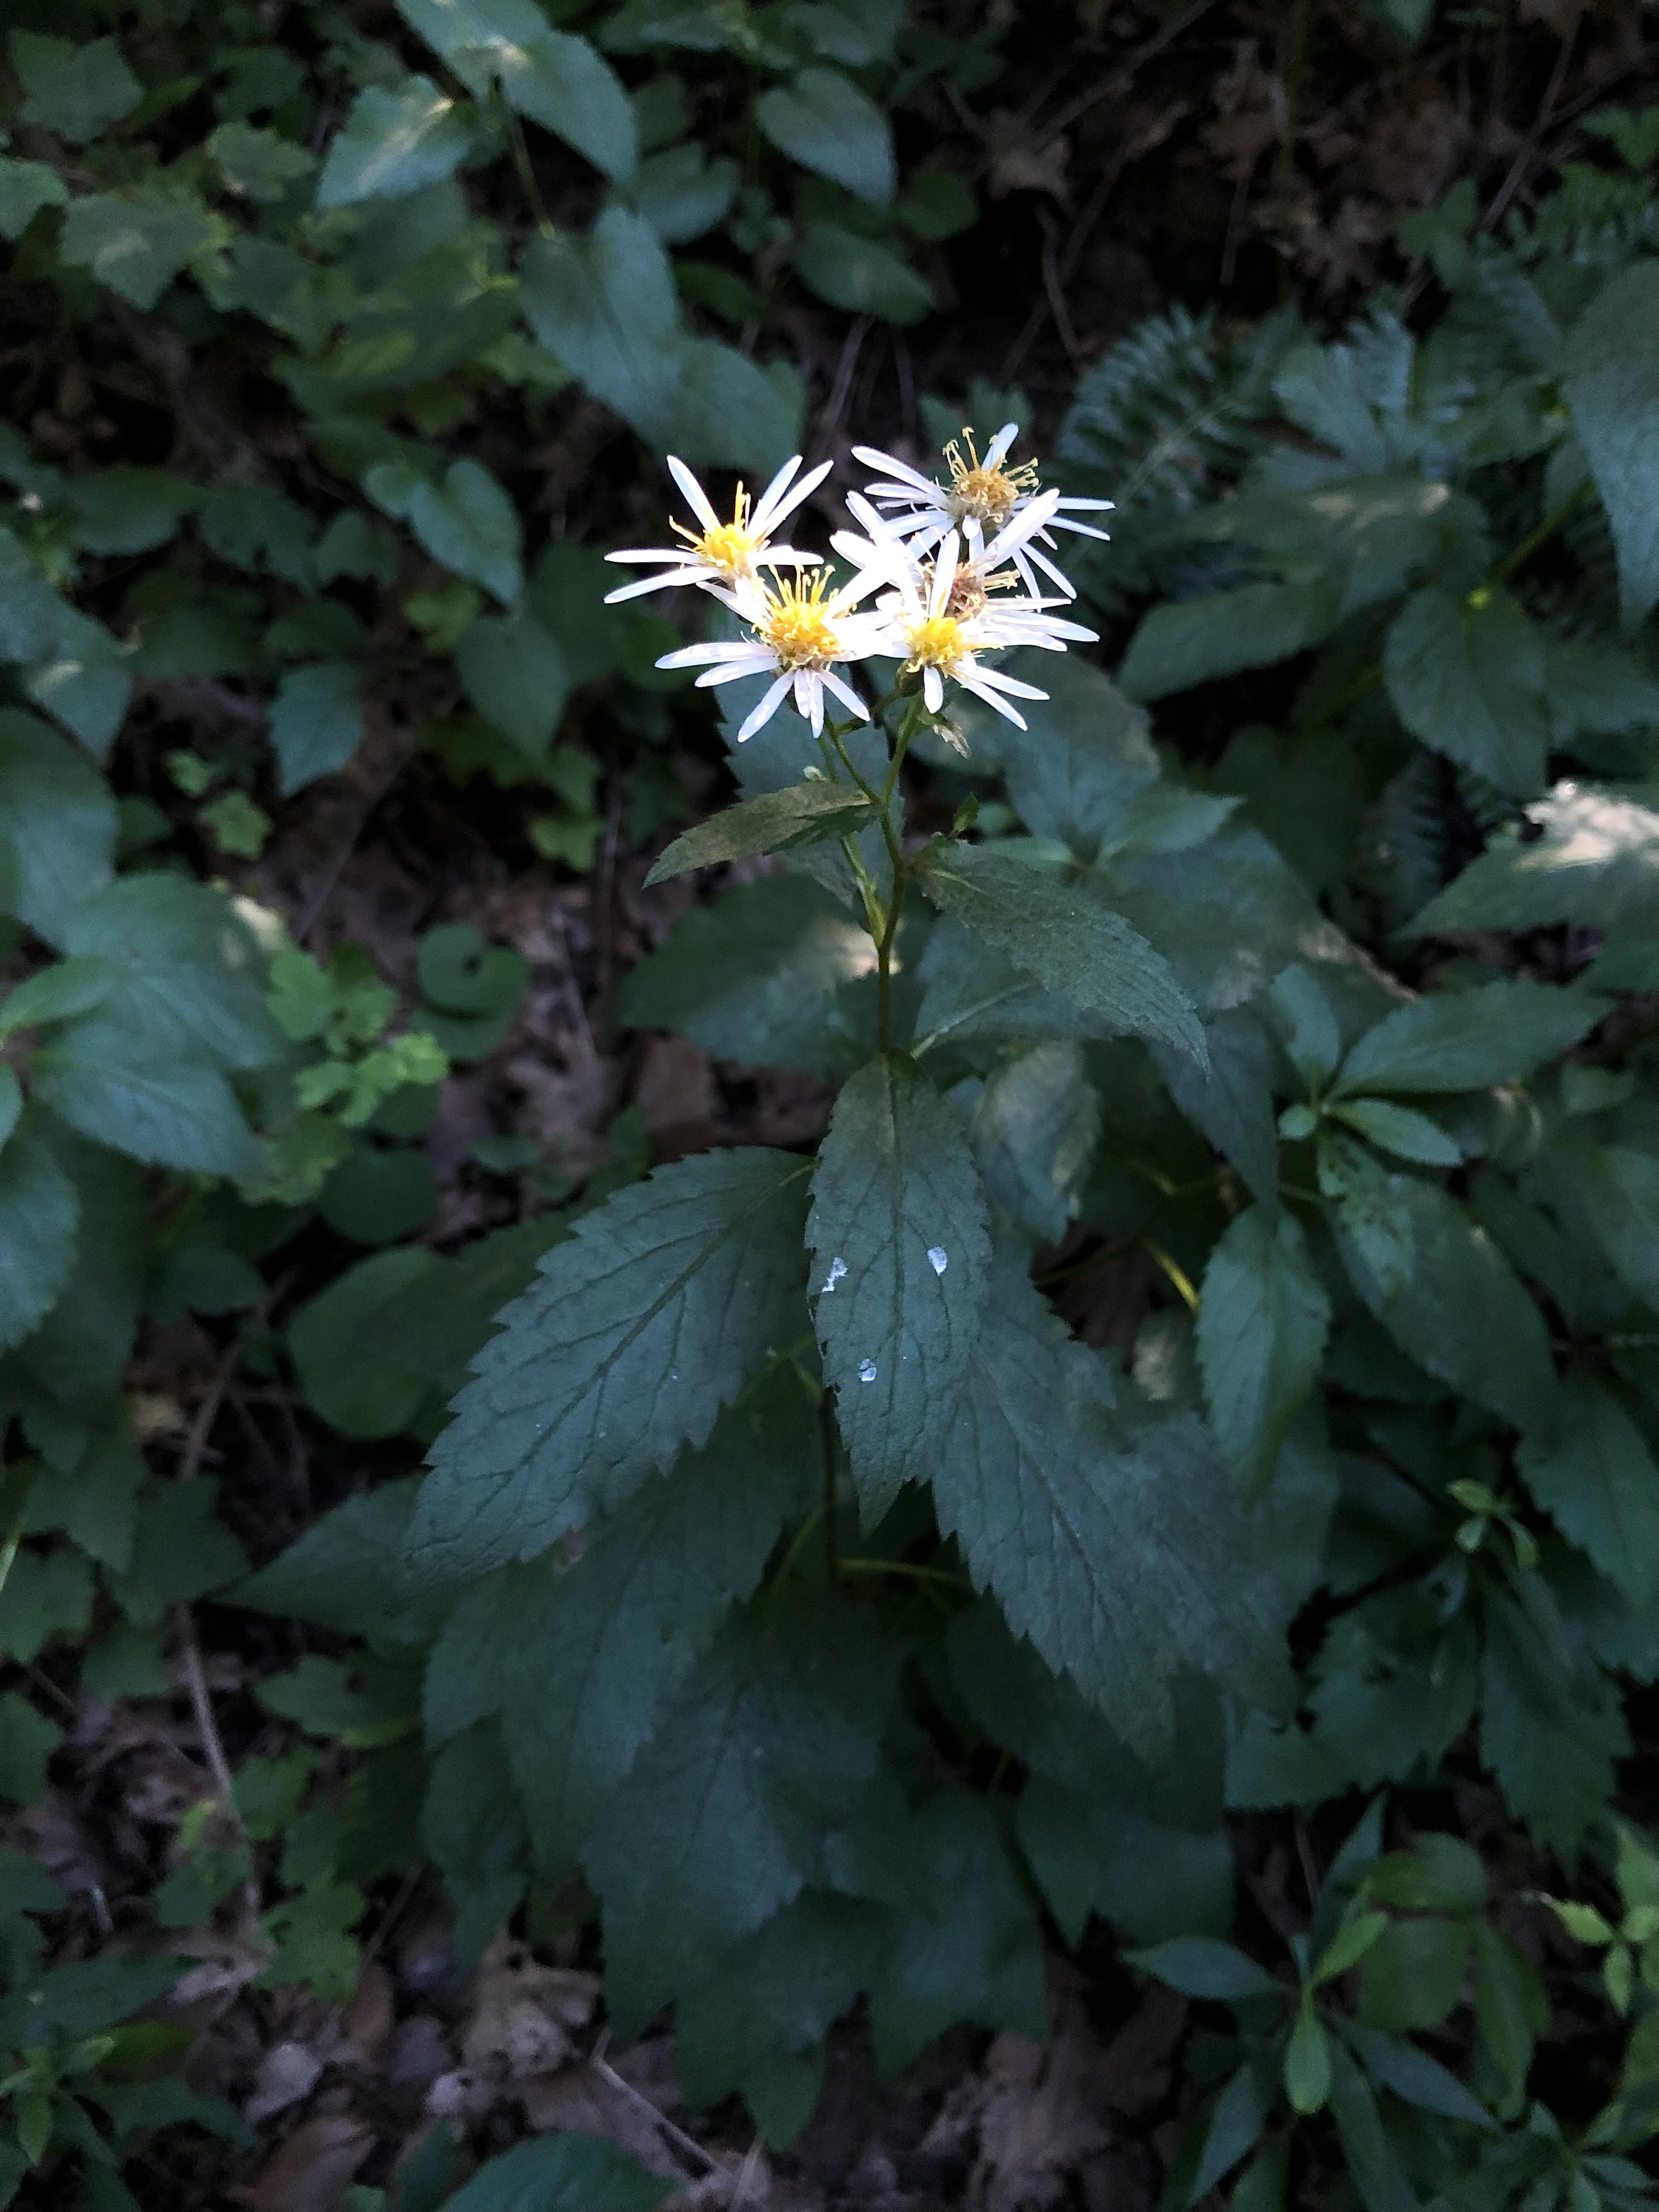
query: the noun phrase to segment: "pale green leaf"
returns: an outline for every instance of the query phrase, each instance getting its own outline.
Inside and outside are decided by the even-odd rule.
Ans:
[[[1330,1320],[1330,1302],[1316,1271],[1300,1224],[1287,1212],[1274,1219],[1260,1207],[1251,1207],[1234,1220],[1211,1252],[1203,1282],[1195,1340],[1211,1424],[1225,1452],[1255,1490],[1269,1480],[1290,1418],[1310,1395],[1319,1371]]]
[[[376,198],[401,198],[450,176],[471,149],[474,132],[465,113],[427,77],[416,75],[404,79],[393,88],[373,84],[361,92],[330,148],[317,191],[317,207],[326,210]]]
[[[935,1438],[960,1398],[978,1343],[989,1252],[985,1195],[959,1118],[910,1060],[886,1056],[861,1069],[841,1091],[814,1175],[808,1229],[817,1329],[865,1520],[873,1526],[905,1481],[924,1475]]]
[[[240,120],[222,123],[204,143],[231,191],[260,203],[279,202],[297,181],[311,174],[317,166],[314,155],[271,130],[258,129]]]
[[[697,867],[790,849],[796,846],[852,834],[874,818],[876,809],[857,787],[822,780],[801,783],[748,800],[713,817],[676,838],[654,865],[646,880],[650,885]]]
[[[410,1554],[425,1575],[442,1575],[535,1558],[600,1505],[615,1507],[687,1443],[704,1443],[720,1412],[766,1358],[805,1330],[799,1238],[808,1165],[788,1154],[758,1148],[710,1153],[665,1168],[581,1218],[573,1237],[546,1255],[538,1282],[503,1311],[501,1333],[479,1354],[450,1425],[437,1440],[410,1533]]]
[[[826,177],[873,205],[885,207],[893,198],[896,176],[891,131],[886,117],[850,79],[831,68],[811,67],[799,71],[787,86],[775,86],[762,94],[753,108],[756,123],[769,139],[801,166]]]
[[[1196,1012],[1161,955],[1087,883],[1070,884],[1032,866],[981,847],[952,844],[930,852],[920,873],[921,885],[934,904],[1013,962],[1042,986],[1118,1030],[1164,1040],[1185,1051],[1201,1066],[1206,1064],[1206,1047]]]
[[[1551,1433],[1522,1439],[1516,1462],[1528,1486],[1564,1532],[1623,1593],[1632,1607],[1644,1608],[1659,1595],[1659,1473],[1640,1433],[1612,1392],[1583,1369],[1577,1369],[1562,1381],[1559,1423]]]

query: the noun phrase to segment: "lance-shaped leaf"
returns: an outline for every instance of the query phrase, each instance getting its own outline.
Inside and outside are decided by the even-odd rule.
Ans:
[[[1040,868],[984,848],[951,842],[928,854],[918,873],[922,888],[933,902],[1011,959],[1039,983],[1117,1030],[1165,1040],[1207,1066],[1207,1048],[1195,1008],[1163,957],[1087,883],[1067,883]]]
[[[878,1520],[905,1480],[925,1475],[933,1440],[959,1397],[978,1341],[989,1253],[986,1200],[965,1133],[957,1115],[910,1060],[888,1056],[870,1063],[843,1086],[814,1176],[807,1237],[812,1252],[816,1325],[866,1523]]]
[[[425,1688],[428,1734],[441,1741],[498,1711],[539,1861],[551,1880],[568,1873],[604,1800],[628,1771],[665,1701],[714,1637],[729,1607],[755,1587],[786,1515],[802,1503],[821,1475],[822,1438],[811,1405],[795,1375],[781,1370],[726,1412],[700,1453],[683,1458],[597,1529],[574,1566],[553,1554],[475,1583],[452,1616],[432,1655]]]
[[[1330,1320],[1330,1302],[1312,1264],[1301,1225],[1287,1212],[1274,1218],[1254,1206],[1236,1218],[1210,1254],[1197,1325],[1197,1348],[1212,1425],[1224,1450],[1255,1487],[1270,1477],[1287,1424],[1316,1379]]]
[[[1482,1088],[1522,1079],[1581,1040],[1602,1018],[1606,1008],[1595,1000],[1571,991],[1518,978],[1500,980],[1482,987],[1419,998],[1389,1013],[1361,1037],[1343,1062],[1334,1089],[1337,1096],[1379,1091],[1443,1093]]]
[[[1166,1753],[1174,1722],[1170,1681],[1184,1668],[1197,1668],[1266,1705],[1281,1701],[1287,1683],[1279,1600],[1265,1563],[1271,1531],[1240,1504],[1201,1424],[1188,1414],[1129,1418],[1114,1406],[1109,1361],[1073,1340],[1029,1283],[1021,1251],[1010,1246],[994,1257],[979,1348],[950,1419],[939,1426],[931,1479],[939,1525],[959,1540],[975,1583],[994,1594],[1012,1628],[1030,1638],[1054,1669],[1068,1674],[1128,1744],[1151,1759]]]
[[[64,1289],[75,1262],[80,1207],[75,1187],[58,1165],[30,1116],[15,1128],[0,1150],[0,1348],[9,1348],[27,1336]]]
[[[455,1419],[438,1440],[410,1528],[410,1558],[422,1577],[471,1573],[539,1554],[599,1506],[614,1507],[687,1443],[703,1444],[720,1412],[770,1351],[797,1334],[805,1162],[758,1146],[685,1159],[619,1193],[545,1257],[537,1282],[504,1310],[502,1331],[474,1361],[474,1376],[455,1401]]]
[[[757,856],[856,832],[875,818],[877,809],[855,787],[812,780],[767,793],[730,808],[677,837],[655,863],[646,880],[648,886],[701,866]]]

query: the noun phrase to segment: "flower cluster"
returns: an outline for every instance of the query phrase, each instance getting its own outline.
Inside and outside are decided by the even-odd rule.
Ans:
[[[754,504],[739,485],[730,520],[723,520],[693,473],[675,456],[667,461],[696,525],[673,524],[680,546],[619,550],[606,556],[617,563],[666,565],[608,595],[611,602],[689,583],[711,594],[740,619],[744,633],[734,640],[693,644],[663,656],[659,666],[698,666],[700,686],[769,675],[772,680],[738,732],[740,743],[764,726],[789,694],[817,736],[823,726],[826,692],[856,719],[869,720],[870,710],[846,672],[868,659],[896,661],[931,714],[941,714],[949,681],[1024,727],[1014,699],[1043,699],[1044,692],[987,664],[983,656],[1024,646],[1062,652],[1068,641],[1092,641],[1097,633],[1054,613],[1077,595],[1052,557],[1056,529],[1103,538],[1105,532],[1076,519],[1079,510],[1103,510],[1112,503],[1040,489],[1035,465],[1005,465],[1017,428],[1007,424],[979,457],[971,432],[944,451],[949,482],[931,480],[887,453],[858,447],[855,455],[879,475],[846,502],[857,529],[836,532],[830,541],[852,573],[834,582],[817,554],[773,543],[775,534],[830,471],[829,462],[801,475],[801,457],[792,458]]]

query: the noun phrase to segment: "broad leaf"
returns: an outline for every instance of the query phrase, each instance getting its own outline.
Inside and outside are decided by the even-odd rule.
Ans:
[[[1087,884],[1069,884],[1041,869],[981,847],[952,844],[927,855],[920,884],[933,903],[1008,957],[1041,984],[1119,1031],[1145,1035],[1173,1043],[1204,1066],[1207,1053],[1198,1015],[1163,957]]]
[[[1100,1099],[1087,1078],[1084,1052],[1076,1041],[1038,1043],[998,1065],[985,1084],[974,1114],[969,1134],[990,1200],[1035,1237],[1057,1243],[1076,1211],[1094,1152],[1101,1120]]]
[[[938,305],[927,283],[889,247],[839,224],[815,221],[803,225],[793,254],[794,268],[805,284],[821,299],[853,314],[866,314],[902,327],[920,320]]]
[[[822,1436],[799,1378],[786,1372],[769,1380],[721,1417],[703,1449],[680,1460],[594,1531],[574,1566],[552,1555],[476,1583],[453,1613],[431,1656],[425,1690],[428,1734],[440,1741],[489,1713],[499,1711],[540,1865],[556,1881],[572,1867],[596,1814],[655,1727],[662,1705],[712,1640],[730,1607],[754,1589],[787,1515],[802,1506],[822,1479]]]
[[[478,98],[487,98],[493,84],[499,85],[510,106],[563,138],[610,177],[630,175],[638,156],[634,113],[620,80],[586,40],[552,29],[535,0],[398,0],[399,12]]]
[[[409,1537],[411,1556],[424,1576],[448,1577],[538,1556],[599,1506],[615,1507],[687,1443],[701,1445],[750,1372],[796,1337],[806,1317],[801,1305],[799,1238],[807,1166],[790,1155],[757,1148],[701,1156],[663,1169],[581,1219],[574,1236],[546,1255],[537,1283],[503,1311],[501,1333],[479,1354],[450,1425],[435,1444]]]
[[[1356,1290],[1393,1337],[1426,1371],[1524,1431],[1547,1423],[1553,1406],[1554,1373],[1547,1334],[1539,1312],[1494,1242],[1461,1205],[1437,1187],[1407,1173],[1386,1176],[1386,1217],[1409,1242],[1407,1265],[1398,1275],[1340,1207],[1337,1212],[1338,1243]]]
[[[451,175],[471,149],[474,132],[463,111],[424,76],[410,76],[392,88],[373,84],[361,92],[330,149],[317,189],[317,206],[325,210],[371,199],[404,198]]]
[[[1546,670],[1541,636],[1510,595],[1496,589],[1468,605],[1432,586],[1416,592],[1395,620],[1385,641],[1383,665],[1389,698],[1407,728],[1434,749],[1515,795],[1531,798],[1542,786],[1551,730],[1545,702]]]
[[[1608,518],[1618,554],[1620,609],[1626,628],[1633,628],[1659,599],[1659,266],[1644,259],[1614,276],[1579,320],[1568,339],[1563,391]]]
[[[105,784],[75,749],[35,717],[15,712],[0,712],[0,911],[15,916],[51,942],[58,942],[71,909],[109,881],[117,824],[116,808]]]
[[[363,739],[364,724],[358,693],[358,670],[350,663],[328,661],[289,672],[280,681],[270,710],[270,735],[279,764],[279,787],[285,797],[345,765]]]
[[[13,65],[26,93],[21,120],[54,131],[76,145],[87,143],[137,107],[143,94],[143,86],[125,61],[114,40],[105,37],[80,46],[64,40],[20,29],[12,31],[8,41]]]
[[[475,619],[462,634],[456,652],[456,666],[474,707],[532,759],[542,760],[562,718],[572,684],[564,652],[551,634],[532,614],[523,613],[509,620],[486,617]]]
[[[1659,1474],[1642,1436],[1612,1393],[1583,1370],[1577,1370],[1562,1382],[1559,1424],[1551,1435],[1522,1439],[1516,1462],[1531,1492],[1562,1529],[1620,1589],[1632,1607],[1647,1607],[1659,1593]]]
[[[1067,1673],[1127,1743],[1152,1759],[1164,1754],[1173,1723],[1170,1681],[1183,1667],[1218,1674],[1238,1692],[1271,1704],[1284,1692],[1279,1605],[1260,1569],[1267,1531],[1243,1510],[1200,1423],[1185,1414],[1132,1421],[1115,1407],[1108,1358],[1074,1342],[1031,1288],[1018,1248],[1000,1251],[994,1261],[979,1350],[951,1416],[935,1431],[932,1485],[940,1527],[957,1539],[976,1585],[994,1594],[1011,1627],[1030,1640],[1054,1671]]]
[[[68,187],[52,168],[44,163],[0,157],[0,236],[15,242],[43,207],[65,205],[70,197]]]
[[[636,2163],[611,2142],[587,2134],[561,2133],[521,2142],[485,2162],[457,2192],[443,2198],[445,2212],[651,2212],[674,2185]]]
[[[1659,1306],[1659,1156],[1629,1146],[1585,1147],[1567,1159],[1571,1184],[1581,1202],[1592,1234],[1624,1283],[1650,1305]]]
[[[1639,785],[1619,791],[1564,781],[1527,809],[1530,828],[1500,831],[1486,851],[1422,910],[1409,927],[1413,936],[1474,928],[1525,929],[1576,921],[1608,930],[1620,927],[1659,932],[1659,804],[1652,787]]]
[[[876,809],[855,787],[820,780],[801,783],[745,801],[712,817],[676,838],[653,866],[646,880],[650,885],[700,866],[749,858],[854,833],[875,818]]]
[[[1615,1763],[1632,1748],[1615,1686],[1605,1677],[1573,1661],[1550,1594],[1534,1577],[1516,1595],[1498,1597],[1487,1605],[1480,1674],[1482,1760],[1494,1772],[1511,1808],[1543,1846],[1568,1856],[1576,1851],[1588,1827],[1603,1818],[1613,1789]]]
[[[1151,1048],[1159,1073],[1181,1112],[1240,1173],[1258,1202],[1271,1210],[1278,1202],[1279,1149],[1272,1089],[1273,1056],[1267,1036],[1252,1011],[1241,1009],[1213,1016],[1203,1024],[1210,1063],[1206,1073],[1183,1053],[1154,1041]]]
[[[88,268],[94,276],[135,307],[148,313],[196,251],[209,243],[212,233],[206,210],[197,204],[141,189],[125,194],[89,194],[72,200],[64,216],[58,251],[66,265]]]
[[[0,1350],[9,1349],[28,1335],[66,1285],[75,1261],[80,1208],[76,1191],[29,1119],[21,1121],[0,1148]]]
[[[1330,1302],[1315,1269],[1299,1224],[1287,1212],[1275,1219],[1258,1206],[1238,1215],[1212,1251],[1204,1279],[1195,1338],[1211,1423],[1225,1451],[1255,1490],[1269,1480],[1289,1419],[1310,1393],[1318,1374],[1330,1320]]]
[[[694,907],[678,922],[665,943],[629,971],[617,996],[617,1018],[627,1026],[672,1030],[688,1036],[716,1057],[735,1062],[829,1071],[849,1054],[860,1061],[874,1043],[875,947],[866,930],[830,893],[800,875],[781,874],[725,890],[708,906]]]
[[[875,1773],[894,1666],[866,1614],[793,1591],[786,1608],[735,1621],[692,1672],[611,1802],[584,1855],[586,1871],[603,1903],[609,2004],[616,2033],[629,2038],[678,1988],[704,1977],[707,1961],[765,1923],[819,1874],[826,1837],[853,1814],[860,1792]],[[661,1899],[672,1893],[677,1909],[665,1917]]]
[[[1337,1097],[1367,1092],[1454,1092],[1520,1080],[1578,1043],[1603,1016],[1603,1006],[1585,996],[1518,978],[1419,998],[1401,1006],[1365,1033],[1342,1061],[1334,1089]]]
[[[1134,701],[1151,702],[1223,675],[1286,659],[1320,641],[1335,623],[1340,602],[1332,585],[1320,582],[1251,584],[1236,591],[1158,605],[1145,617],[1131,641],[1117,678],[1123,693]]]
[[[879,1520],[903,1483],[924,1475],[938,1435],[958,1401],[978,1347],[989,1250],[985,1197],[960,1119],[913,1062],[887,1056],[861,1069],[841,1091],[814,1176],[808,1225],[817,1329],[866,1526]]]
[[[522,591],[522,532],[516,510],[495,476],[477,461],[465,457],[451,464],[441,484],[422,479],[414,488],[407,507],[410,526],[425,550],[454,574],[480,584],[508,607],[516,605]]]
[[[851,80],[837,70],[813,66],[800,71],[787,86],[777,86],[763,94],[754,106],[755,122],[773,143],[803,167],[826,177],[873,205],[884,207],[891,201],[896,182],[891,132],[886,117]]]

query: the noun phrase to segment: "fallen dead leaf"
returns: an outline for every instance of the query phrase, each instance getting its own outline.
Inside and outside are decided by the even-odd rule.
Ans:
[[[1105,2057],[1079,2007],[1072,2002],[1063,2011],[1048,2049],[1016,2036],[1000,2035],[990,2046],[980,2071],[953,2090],[921,2145],[922,2151],[946,2156],[972,2147],[973,2160],[963,2203],[973,2212],[1040,2212],[1065,2196],[1068,2172],[1108,2148],[1113,2138],[1106,2119]]]
[[[268,2050],[258,2069],[252,2092],[243,2106],[245,2116],[256,2124],[306,2097],[324,2072],[323,2061],[304,2045],[285,2040]]]
[[[669,2148],[661,2126],[644,2098],[631,2095],[589,2064],[524,2085],[523,2106],[527,2124],[537,2132],[570,2131],[599,2136],[615,2143],[654,2174],[684,2182],[685,2172]]]

